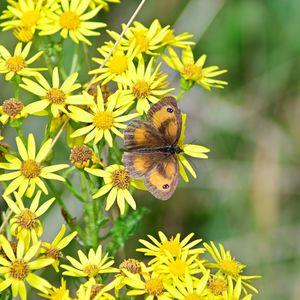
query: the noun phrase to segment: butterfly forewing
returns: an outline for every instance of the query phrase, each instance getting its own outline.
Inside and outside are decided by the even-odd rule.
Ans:
[[[125,151],[138,151],[142,149],[158,148],[167,145],[160,133],[149,123],[137,120],[130,123],[127,127],[124,132],[124,143]]]
[[[166,142],[170,145],[176,145],[179,139],[181,131],[182,123],[181,112],[177,105],[177,100],[173,97],[165,97],[157,103],[152,106],[148,112],[148,118],[151,123],[160,133],[163,137]]]

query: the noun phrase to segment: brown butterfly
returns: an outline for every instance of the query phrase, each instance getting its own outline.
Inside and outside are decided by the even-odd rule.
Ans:
[[[172,97],[165,97],[150,108],[147,115],[149,122],[137,120],[130,123],[124,132],[124,141],[125,150],[122,160],[130,175],[134,178],[141,178],[149,191],[157,198],[162,200],[166,200],[170,198],[174,192],[178,183],[179,171],[178,159],[176,154],[183,151],[177,145],[180,136],[182,125],[182,119],[181,112],[177,105],[176,99]]]

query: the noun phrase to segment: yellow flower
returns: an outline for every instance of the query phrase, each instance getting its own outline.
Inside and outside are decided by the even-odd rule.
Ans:
[[[0,107],[0,121],[1,121],[3,125],[10,121],[14,121],[23,118],[27,117],[28,115],[33,113],[29,108],[28,110],[28,106],[24,106],[24,104],[19,100],[14,98],[10,98],[10,99],[5,100],[1,106]]]
[[[50,106],[51,114],[56,118],[60,116],[60,113],[69,114],[65,107],[69,104],[78,105],[84,105],[93,98],[86,93],[82,95],[72,95],[71,93],[81,87],[80,83],[75,83],[78,76],[77,72],[70,75],[61,85],[60,82],[59,73],[57,67],[55,67],[52,74],[52,85],[49,84],[45,78],[41,75],[35,79],[39,82],[37,83],[27,78],[23,78],[23,83],[25,84],[20,84],[20,87],[42,98],[42,100],[36,101],[28,105],[27,109],[33,112],[39,112],[45,109]]]
[[[224,292],[222,300],[250,300],[252,299],[252,295],[250,294],[245,295],[247,296],[241,297],[242,286],[242,282],[241,278],[238,278],[238,279],[235,286],[234,285],[232,278],[228,278],[228,290]]]
[[[141,239],[138,241],[147,248],[138,248],[137,251],[139,252],[143,252],[145,256],[152,256],[156,257],[149,263],[151,264],[157,261],[160,256],[164,256],[167,253],[173,257],[177,257],[181,255],[181,253],[186,252],[191,255],[204,253],[204,248],[198,248],[192,249],[202,241],[201,239],[197,239],[193,241],[190,241],[194,235],[194,233],[191,233],[181,241],[180,240],[181,236],[178,232],[175,237],[167,238],[165,234],[161,231],[158,232],[159,240],[148,234],[149,239],[153,242],[153,244],[145,240]]]
[[[127,170],[121,165],[114,164],[109,166],[104,170],[100,169],[85,168],[85,172],[86,171],[94,175],[99,177],[103,177],[105,184],[93,195],[93,199],[98,198],[108,193],[108,198],[107,196],[105,210],[109,210],[116,200],[122,215],[125,211],[125,206],[126,202],[130,205],[132,209],[136,210],[136,204],[131,194],[128,189],[131,185],[136,188],[143,189],[143,185],[137,180],[131,179]]]
[[[94,277],[92,277],[85,283],[80,285],[80,287],[76,293],[77,297],[78,300],[113,300],[116,298],[107,292],[113,289],[115,285],[115,281],[112,282],[107,285],[100,284],[96,281]]]
[[[47,288],[50,288],[51,286],[48,281],[33,273],[34,270],[41,269],[51,264],[53,259],[43,259],[39,258],[34,260],[32,260],[34,256],[39,252],[40,243],[36,243],[27,250],[25,248],[24,242],[22,239],[18,241],[16,256],[8,240],[2,235],[0,237],[0,245],[5,253],[7,258],[1,256],[0,261],[0,274],[6,278],[0,282],[0,291],[6,290],[11,285],[12,293],[13,297],[20,295],[21,300],[27,300],[27,294],[26,290],[25,283],[26,282],[31,286],[47,294]]]
[[[195,62],[193,53],[191,47],[187,46],[182,52],[182,57],[181,61],[176,53],[172,48],[168,48],[168,50],[170,57],[164,55],[163,58],[166,63],[172,68],[180,73],[180,74],[185,80],[197,83],[209,91],[212,87],[219,88],[223,88],[228,82],[219,80],[211,78],[228,72],[226,70],[220,70],[218,66],[204,67],[206,59],[206,55],[203,55]]]
[[[93,100],[87,103],[90,112],[86,111],[81,108],[73,106],[69,106],[69,110],[71,111],[70,116],[73,120],[88,123],[88,125],[77,130],[70,137],[76,137],[86,135],[84,143],[88,143],[92,140],[94,140],[94,144],[96,144],[104,137],[110,148],[113,146],[113,140],[111,132],[120,137],[123,138],[123,134],[117,129],[119,128],[126,129],[126,125],[122,123],[135,118],[138,114],[133,113],[122,116],[127,110],[128,106],[116,109],[116,105],[121,94],[117,92],[109,96],[108,100],[105,106],[104,102],[103,97],[100,87],[98,85],[97,90],[97,99],[96,104]]]
[[[0,73],[6,73],[5,79],[10,81],[15,74],[25,77],[36,76],[40,76],[40,73],[37,71],[47,70],[44,68],[29,68],[28,66],[39,58],[43,53],[43,51],[40,51],[31,58],[26,60],[30,50],[32,43],[28,42],[22,51],[22,43],[18,43],[14,51],[14,53],[12,56],[9,52],[3,45],[0,45]]]
[[[257,289],[248,282],[254,279],[262,277],[260,276],[246,276],[241,274],[246,266],[235,260],[231,255],[229,250],[225,250],[222,244],[219,244],[219,251],[213,242],[210,242],[210,245],[204,242],[204,246],[213,259],[214,259],[215,263],[211,263],[209,262],[205,264],[206,267],[212,269],[217,269],[220,273],[224,275],[228,278],[232,278],[234,281],[241,280],[241,284],[246,288],[248,288],[257,293],[258,293]]]
[[[115,78],[116,82],[123,85],[128,96],[120,99],[118,106],[129,104],[132,104],[135,100],[136,104],[136,109],[139,114],[142,115],[148,111],[150,107],[150,103],[156,103],[165,95],[173,90],[173,88],[167,89],[163,89],[167,75],[159,72],[161,64],[158,65],[152,73],[154,60],[153,56],[146,67],[143,57],[139,59],[137,68],[132,61],[128,61],[128,71],[125,76],[119,76]]]
[[[128,270],[123,270],[127,277],[124,281],[128,286],[132,288],[131,290],[127,292],[127,296],[132,296],[145,295],[145,300],[151,300],[155,299],[160,300],[171,300],[172,298],[166,290],[164,286],[164,282],[162,278],[158,275],[154,273],[142,273],[141,276],[138,274],[133,274],[127,271]]]
[[[3,197],[7,204],[10,208],[16,215],[10,219],[10,231],[13,236],[16,236],[17,240],[22,239],[27,247],[28,247],[31,238],[33,243],[37,243],[39,238],[43,232],[43,228],[41,223],[39,219],[40,216],[45,213],[55,200],[55,198],[52,198],[45,202],[39,207],[39,203],[41,195],[41,193],[39,190],[31,203],[29,208],[25,207],[21,198],[18,193],[14,192],[15,202],[6,196]]]
[[[90,5],[93,9],[94,8],[98,6],[103,6],[105,10],[109,10],[109,6],[108,2],[111,3],[119,3],[122,1],[120,0],[90,0]]]
[[[115,79],[117,76],[124,75],[128,70],[128,62],[133,60],[135,55],[135,51],[133,47],[129,48],[126,53],[121,47],[117,47],[109,58],[105,65],[101,68],[97,68],[89,72],[89,74],[100,74],[93,81],[93,83],[101,81],[101,85],[104,85],[110,81]],[[97,49],[103,58],[93,58],[92,60],[101,65],[105,59],[108,55],[111,49],[114,45],[113,43],[109,43]]]
[[[75,43],[79,43],[81,41],[91,46],[91,42],[85,36],[98,36],[101,34],[94,29],[102,28],[106,26],[106,24],[101,22],[92,22],[86,21],[91,19],[96,16],[96,15],[102,7],[100,5],[91,11],[87,11],[90,1],[82,0],[61,0],[61,9],[59,11],[49,14],[48,17],[50,21],[48,24],[44,24],[40,26],[41,31],[38,35],[51,35],[59,31],[61,36],[65,39],[69,36]]]
[[[197,258],[198,254],[193,255],[189,255],[189,251],[184,251],[179,256],[174,257],[167,251],[164,253],[166,254],[159,257],[155,264],[153,264],[153,271],[161,275],[164,279],[164,281],[172,283],[174,286],[178,286],[179,282],[183,281],[184,282],[188,281],[192,281],[193,275],[198,274],[202,271],[199,266],[199,262]]]
[[[71,153],[69,157],[69,159],[73,165],[74,165],[78,168],[82,169],[91,165],[93,161],[95,161],[97,158],[93,150],[85,145],[76,145],[71,149]]]
[[[150,55],[158,55],[158,51],[164,44],[163,40],[167,35],[169,30],[169,26],[162,28],[157,19],[152,22],[149,28],[145,27],[144,25],[137,21],[133,22],[134,26],[129,27],[126,31],[124,36],[119,43],[124,49],[128,49],[132,47],[136,49],[139,56],[144,53]],[[118,39],[120,35],[116,32],[107,30],[107,32],[114,40]],[[124,29],[126,25],[122,23],[122,28]]]
[[[208,271],[200,278],[202,279],[197,279],[194,283],[191,277],[186,277],[186,280],[183,282],[178,281],[176,287],[169,284],[165,284],[166,289],[167,289],[171,296],[178,300],[199,300],[208,299],[204,296],[206,295],[206,290],[207,284],[209,277],[209,271]]]
[[[54,300],[72,300],[72,299],[69,295],[70,291],[69,291],[66,286],[66,282],[63,277],[61,280],[61,286],[57,288],[55,286],[51,286],[51,287],[47,289],[47,293],[43,294],[38,294],[41,296],[47,299]]]
[[[107,252],[103,258],[102,253],[102,247],[103,246],[99,245],[96,252],[92,249],[89,250],[88,257],[80,250],[78,251],[79,261],[78,261],[72,257],[68,256],[66,257],[73,266],[65,265],[60,266],[67,271],[63,271],[63,275],[78,277],[97,277],[98,275],[110,273],[119,271],[115,268],[111,267],[114,263],[114,260],[109,257]]]
[[[195,179],[197,176],[193,168],[189,162],[185,157],[184,154],[197,158],[201,158],[206,159],[208,158],[207,153],[211,150],[203,146],[190,144],[184,144],[185,134],[186,114],[182,114],[182,128],[180,137],[178,142],[177,145],[183,152],[179,153],[177,156],[179,160],[179,170],[182,177],[187,183],[189,180],[185,170],[185,167]]]
[[[4,155],[7,162],[0,163],[0,169],[12,170],[14,171],[9,173],[0,175],[0,181],[7,181],[12,180],[5,190],[3,195],[7,195],[18,189],[18,194],[22,197],[26,191],[26,196],[30,198],[33,194],[37,185],[41,189],[43,193],[48,194],[47,187],[41,178],[53,180],[65,181],[64,177],[54,174],[54,172],[67,168],[68,164],[60,164],[44,167],[42,164],[51,148],[52,143],[52,139],[48,139],[41,147],[41,148],[36,155],[36,146],[33,134],[28,135],[27,149],[20,137],[16,137],[16,143],[21,160],[13,155],[8,154]]]
[[[21,1],[11,2],[11,5],[8,5],[6,13],[2,18],[8,18],[13,19],[3,22],[0,26],[4,27],[3,30],[8,30],[14,28],[27,28],[32,31],[47,20],[47,13],[49,9],[53,10],[57,9],[58,5],[53,0],[45,2],[44,0],[19,0]]]
[[[52,242],[53,243],[43,242],[42,245],[41,253],[43,253],[46,258],[53,258],[54,261],[52,265],[57,273],[59,271],[58,266],[59,268],[59,260],[63,255],[61,251],[64,248],[72,241],[77,234],[77,230],[64,237],[65,232],[67,227],[63,224],[60,230]]]

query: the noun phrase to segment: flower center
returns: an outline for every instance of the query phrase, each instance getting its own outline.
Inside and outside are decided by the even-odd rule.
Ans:
[[[71,149],[71,153],[69,158],[72,163],[73,164],[77,167],[79,168],[83,168],[88,166],[89,162],[92,157],[92,150],[88,147],[85,145],[77,145],[79,146],[75,146]]]
[[[139,81],[133,86],[133,93],[136,98],[138,98],[138,99],[147,97],[150,93],[150,88],[148,84],[148,83],[143,80]]]
[[[56,104],[60,104],[64,103],[66,96],[64,92],[60,89],[56,88],[52,88],[47,91],[46,98],[52,103]]]
[[[22,161],[21,172],[22,174],[25,178],[30,179],[34,178],[39,176],[41,171],[41,167],[38,163],[33,160]]]
[[[109,129],[113,126],[114,122],[114,118],[112,112],[97,112],[94,117],[94,124],[97,128],[102,129]]]
[[[89,264],[85,266],[83,270],[83,272],[85,272],[86,273],[88,277],[94,277],[98,275],[99,271],[99,270],[98,266],[91,264]]]
[[[13,118],[15,117],[22,111],[23,107],[24,107],[22,102],[16,99],[12,98],[7,100],[6,99],[3,103],[3,107],[2,105],[3,112],[7,114],[8,115]]]
[[[184,299],[185,300],[203,300],[203,297],[194,292],[195,293],[190,293],[185,296]]]
[[[119,75],[126,71],[128,67],[128,57],[127,57],[123,55],[115,55],[109,60],[108,67],[111,73],[118,75]]]
[[[161,280],[156,278],[154,278],[146,281],[145,285],[145,289],[146,291],[149,295],[158,296],[163,293],[164,289],[163,285]]]
[[[28,11],[24,13],[23,14],[21,20],[22,24],[26,27],[31,27],[36,25],[40,18],[40,13],[37,11],[35,10],[31,10],[33,11]]]
[[[78,29],[78,28],[80,24],[80,20],[79,16],[76,13],[69,11],[65,12],[64,12],[61,14],[59,22],[61,26],[62,27],[69,30],[74,30]]]
[[[14,278],[14,279],[23,280],[26,278],[30,271],[28,263],[26,262],[22,259],[16,259],[16,260],[12,262],[9,268],[9,272],[10,276]]]
[[[92,285],[90,296],[90,300],[93,300],[99,293],[102,289],[103,287],[104,286],[99,284],[96,284]]]
[[[49,247],[51,248],[46,249],[45,253],[46,257],[52,258],[56,260],[57,260],[63,256],[61,250],[60,252],[57,248],[53,247]]]
[[[135,46],[138,47],[140,52],[145,52],[149,47],[149,40],[145,34],[144,32],[140,31],[134,33]]]
[[[175,38],[174,34],[174,30],[169,30],[167,34],[164,38],[163,41],[166,43],[173,41]]]
[[[230,259],[227,259],[220,261],[218,265],[219,265],[220,270],[221,270],[228,275],[235,277],[238,276],[241,270],[241,268],[240,263],[234,260]]]
[[[183,75],[188,79],[196,81],[197,80],[201,77],[202,71],[202,69],[194,64],[184,65]]]
[[[18,27],[14,32],[15,37],[20,41],[24,43],[26,43],[32,40],[33,38],[33,34],[32,30],[28,27]]]
[[[213,278],[215,279],[210,279],[208,283],[208,287],[212,292],[215,296],[218,296],[222,294],[222,292],[226,290],[227,289],[227,285],[224,279],[218,278]]]
[[[26,65],[25,60],[20,56],[12,56],[6,60],[6,65],[9,71],[13,72],[17,72],[22,70]]]
[[[165,250],[169,252],[173,257],[177,256],[180,252],[181,248],[180,243],[171,239],[170,241],[164,241],[160,247],[160,251],[163,255],[165,251]]]
[[[120,264],[119,269],[125,269],[134,274],[140,274],[141,272],[141,266],[139,261],[135,259],[128,259],[126,260],[125,260]]]
[[[20,212],[21,213],[17,216],[18,222],[19,226],[28,230],[30,229],[34,229],[38,224],[38,221],[36,216],[33,212],[28,209],[24,209],[24,210]]]
[[[121,169],[114,171],[112,174],[112,182],[113,186],[117,188],[118,189],[126,189],[129,187],[131,179],[130,179],[128,171],[125,169]]]
[[[171,274],[175,276],[180,277],[185,275],[185,273],[187,266],[186,262],[179,260],[173,261],[175,262],[170,263],[169,268]]]

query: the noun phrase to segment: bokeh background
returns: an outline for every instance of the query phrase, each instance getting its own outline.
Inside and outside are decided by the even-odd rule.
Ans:
[[[138,245],[138,238],[144,238],[146,233],[157,235],[157,231],[161,230],[171,235],[181,231],[183,236],[191,232],[207,241],[211,240],[223,243],[239,261],[248,265],[247,273],[251,275],[263,275],[262,279],[255,281],[260,293],[253,299],[274,300],[300,300],[300,294],[300,160],[300,72],[300,39],[299,22],[300,0],[293,0],[149,0],[136,19],[148,25],[157,17],[163,25],[170,24],[176,28],[176,33],[187,31],[194,34],[196,57],[203,53],[208,55],[208,65],[215,64],[230,71],[222,77],[230,84],[223,90],[204,91],[199,85],[186,94],[180,105],[182,110],[188,114],[187,125],[187,142],[196,143],[209,147],[211,151],[208,160],[194,160],[193,164],[197,170],[198,178],[187,183],[181,182],[174,196],[168,202],[161,202],[144,193],[140,193],[136,197],[139,206],[144,206],[149,209],[135,235],[129,241],[124,252],[130,256]],[[120,23],[127,22],[139,1],[135,0],[123,0],[121,4],[111,6],[110,13],[102,15],[110,28],[120,32]],[[46,234],[53,237],[56,233],[55,225],[63,221],[55,208],[46,219]],[[12,49],[16,42],[10,33],[0,32],[0,43]],[[11,89],[0,77],[1,100],[10,97]],[[66,201],[80,219],[80,205],[73,205],[66,192]],[[42,140],[43,130],[29,122],[26,130],[37,132]],[[178,86],[178,77],[167,67],[173,87]],[[104,33],[101,39],[93,39],[95,46],[99,46],[107,37]],[[60,153],[65,160],[68,150],[60,143]],[[6,130],[7,139],[13,141],[15,132]],[[87,80],[86,70],[82,70],[80,77]],[[0,0],[0,11],[5,7],[5,1]]]

